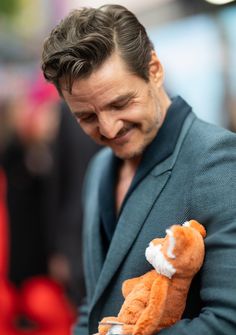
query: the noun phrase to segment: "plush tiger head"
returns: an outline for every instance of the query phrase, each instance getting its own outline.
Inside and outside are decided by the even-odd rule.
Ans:
[[[145,253],[146,258],[151,265],[155,268],[157,272],[170,278],[175,275],[176,276],[191,277],[198,272],[203,263],[205,251],[204,244],[204,239],[206,235],[205,229],[201,224],[194,220],[190,220],[182,225],[174,225],[166,230],[166,236],[163,238],[157,238],[151,241]]]

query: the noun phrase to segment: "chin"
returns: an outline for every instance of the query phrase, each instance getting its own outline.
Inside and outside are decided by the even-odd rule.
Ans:
[[[135,150],[123,150],[125,151],[119,150],[113,150],[114,154],[119,158],[123,160],[130,160],[140,158],[142,156],[144,149],[145,148],[138,148]]]

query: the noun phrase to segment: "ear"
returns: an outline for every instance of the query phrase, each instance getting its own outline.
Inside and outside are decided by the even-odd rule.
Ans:
[[[197,230],[202,236],[204,239],[206,236],[206,231],[203,225],[201,225],[198,221],[194,220],[191,220],[187,223],[186,221],[185,226],[189,226],[188,225],[193,228]]]
[[[151,52],[151,59],[149,63],[149,79],[153,81],[155,83],[160,87],[162,86],[164,78],[164,73],[162,65],[159,60],[155,51],[153,49]]]

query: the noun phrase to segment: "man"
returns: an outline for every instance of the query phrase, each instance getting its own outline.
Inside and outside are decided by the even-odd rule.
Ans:
[[[163,88],[163,69],[144,28],[133,14],[123,7],[116,5],[107,5],[97,9],[75,10],[54,29],[44,44],[42,69],[46,78],[54,84],[85,132],[98,143],[107,146],[95,158],[89,167],[84,190],[84,264],[86,273],[87,303],[82,308],[75,334],[84,335],[96,333],[99,321],[105,316],[117,315],[122,303],[121,284],[126,279],[140,275],[151,269],[143,256],[148,242],[157,236],[164,236],[166,228],[175,223],[181,223],[192,218],[200,221],[207,229],[205,264],[191,286],[183,319],[171,328],[162,330],[159,334],[172,335],[186,334],[231,335],[236,331],[235,313],[236,307],[236,195],[236,136],[230,132],[202,122],[193,113],[190,106],[180,97],[171,100]]]

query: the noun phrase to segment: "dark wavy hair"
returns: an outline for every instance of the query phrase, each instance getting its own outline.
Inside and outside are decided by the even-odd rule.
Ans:
[[[151,57],[151,52],[153,49],[153,45],[148,36],[145,29],[134,14],[121,5],[104,5],[97,9],[93,8],[83,8],[79,10],[74,10],[54,28],[44,43],[42,57],[42,68],[45,78],[56,86],[61,95],[60,78],[66,83],[66,89],[71,93],[72,87],[74,80],[87,77],[95,70],[114,52],[118,52],[128,67],[130,71],[147,81],[149,80],[148,70]]]

